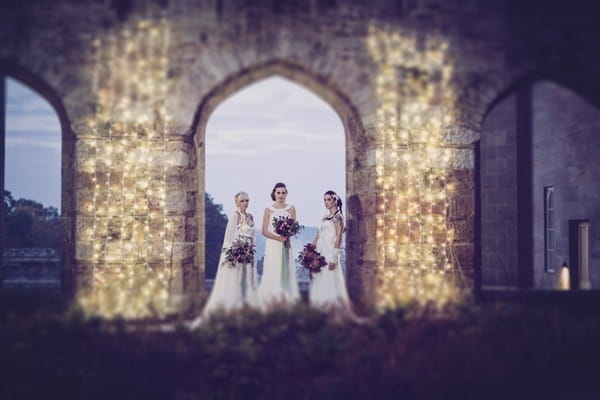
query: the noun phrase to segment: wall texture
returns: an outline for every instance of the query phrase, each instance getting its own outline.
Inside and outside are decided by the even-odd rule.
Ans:
[[[590,275],[592,288],[600,288],[600,178],[597,172],[600,168],[600,111],[569,90],[547,81],[542,81],[533,86],[533,115],[534,149],[533,154],[534,218],[535,282],[537,287],[551,288],[556,286],[556,275],[548,273],[544,270],[544,243],[543,228],[544,224],[543,189],[548,186],[554,186],[556,234],[556,252],[554,260],[554,268],[557,273],[562,263],[570,264],[569,255],[569,220],[588,220],[590,224]]]
[[[501,0],[478,2],[422,0],[405,1],[259,1],[219,0],[200,2],[181,0],[96,2],[55,1],[51,7],[42,1],[10,2],[0,13],[0,70],[5,74],[27,77],[48,87],[63,122],[63,208],[66,228],[63,279],[78,294],[91,287],[97,294],[116,282],[141,296],[168,297],[169,293],[199,289],[203,272],[203,203],[204,187],[204,132],[207,119],[217,104],[239,88],[265,76],[279,74],[306,86],[327,101],[339,113],[346,130],[348,230],[347,239],[349,284],[354,298],[380,306],[393,304],[400,295],[426,295],[428,282],[450,282],[471,288],[475,255],[474,144],[479,138],[483,118],[492,103],[524,75],[540,69],[598,72],[600,54],[594,44],[600,36],[590,7],[565,9],[544,3],[543,15],[535,2],[524,4]]]

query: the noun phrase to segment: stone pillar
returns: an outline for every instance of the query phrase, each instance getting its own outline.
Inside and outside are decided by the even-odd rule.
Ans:
[[[590,225],[589,221],[582,221],[578,223],[578,259],[579,263],[578,266],[580,282],[579,284],[580,288],[586,290],[591,288],[589,265],[589,229]]]
[[[5,158],[5,100],[6,102],[5,93],[5,86],[6,78],[4,74],[0,74],[0,161],[0,188],[4,194],[4,180]],[[3,257],[5,229],[4,224],[4,199],[0,205],[0,289],[3,284],[3,265],[4,267]]]
[[[517,93],[517,146],[516,150],[517,174],[517,248],[518,278],[519,288],[526,289],[533,287],[533,187],[532,152],[532,111],[531,86],[526,86]]]

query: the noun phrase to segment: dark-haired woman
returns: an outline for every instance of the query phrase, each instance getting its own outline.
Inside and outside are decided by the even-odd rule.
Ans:
[[[278,305],[288,305],[298,301],[300,297],[297,283],[295,262],[293,249],[291,243],[287,238],[276,233],[273,224],[273,220],[282,217],[288,217],[296,221],[296,211],[294,206],[286,203],[286,199],[288,192],[284,183],[277,183],[271,193],[271,199],[275,202],[271,206],[265,207],[262,224],[262,233],[266,238],[262,278],[257,292],[258,302],[263,309],[269,309]]]
[[[327,263],[318,273],[313,273],[310,286],[309,297],[310,304],[315,307],[332,311],[336,316],[356,318],[352,310],[340,261],[340,250],[344,228],[344,221],[342,213],[342,201],[334,191],[327,191],[324,195],[324,204],[327,212],[322,219],[318,232],[313,242],[316,249],[325,259]]]

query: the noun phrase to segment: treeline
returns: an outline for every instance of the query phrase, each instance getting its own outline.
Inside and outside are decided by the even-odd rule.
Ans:
[[[62,234],[62,225],[58,209],[52,206],[46,207],[42,204],[34,200],[21,198],[19,199],[14,199],[9,191],[4,190],[4,209],[3,216],[5,223],[5,227],[4,248],[28,248],[32,247],[49,248],[60,250]]]
[[[14,199],[10,192],[4,190],[4,213],[5,229],[4,248],[28,248],[32,247],[49,248],[60,250],[62,234],[62,224],[58,209],[54,207],[46,207],[37,201],[22,198]],[[206,277],[214,278],[219,260],[223,238],[227,222],[227,218],[223,211],[222,205],[214,203],[212,196],[208,192],[205,196],[205,255]]]
[[[218,265],[219,258],[221,253],[223,239],[226,227],[228,221],[227,217],[223,212],[223,208],[221,204],[215,204],[211,194],[205,193],[205,278],[214,279]]]

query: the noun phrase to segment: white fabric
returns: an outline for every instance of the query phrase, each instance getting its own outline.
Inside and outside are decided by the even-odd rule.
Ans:
[[[343,223],[342,216],[339,214],[332,219],[323,219],[319,228],[316,249],[327,261],[336,263],[335,269],[330,270],[328,264],[317,273],[313,273],[309,291],[309,300],[311,305],[320,308],[342,307],[350,313],[350,304],[345,281],[339,258],[339,251],[335,248],[336,236],[336,224],[341,224],[340,229],[343,229]]]
[[[284,304],[292,304],[300,299],[296,275],[296,271],[293,247],[290,240],[290,245],[287,249],[282,242],[268,238],[266,238],[263,272],[257,295],[259,305],[264,309],[268,309],[274,306]],[[289,205],[281,209],[271,207],[267,207],[270,216],[268,226],[270,232],[275,233],[272,224],[273,218],[278,218],[281,216],[291,216],[290,210],[293,206]],[[284,251],[287,252],[287,263],[283,266],[283,261]]]
[[[233,267],[225,261],[225,254],[223,251],[220,257],[216,276],[212,290],[201,317],[219,309],[230,311],[241,308],[246,304],[251,305],[256,305],[256,290],[257,286],[256,273],[256,261],[252,264],[242,265],[238,264]],[[235,240],[243,240],[254,243],[254,222],[251,214],[244,215],[238,211],[233,213],[229,219],[226,229],[223,242],[223,249],[229,248]]]

